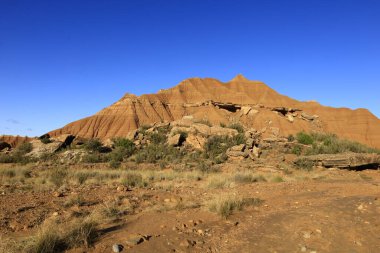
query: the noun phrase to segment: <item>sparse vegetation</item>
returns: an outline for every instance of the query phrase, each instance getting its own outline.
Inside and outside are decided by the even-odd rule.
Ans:
[[[296,138],[299,143],[306,145],[311,145],[311,147],[305,149],[305,155],[328,154],[335,154],[348,152],[361,153],[379,153],[380,155],[380,150],[368,147],[364,145],[357,142],[341,139],[338,138],[335,134],[315,133],[308,134],[303,132],[298,133]],[[302,147],[294,146],[292,153],[299,155],[303,152],[301,148]]]
[[[244,198],[238,197],[234,195],[224,195],[222,196],[211,201],[210,201],[208,206],[210,211],[218,214],[223,218],[228,218],[234,211],[238,211],[243,209],[246,206],[253,206],[260,205],[263,201],[257,198]]]
[[[310,171],[312,170],[314,166],[314,162],[306,158],[301,158],[297,160],[296,159],[295,164],[296,168],[299,169],[303,170]]]
[[[241,124],[237,123],[234,123],[230,125],[229,124],[228,128],[234,129],[238,131],[238,133],[244,133],[244,128]]]
[[[219,163],[224,162],[227,158],[225,154],[228,148],[232,147],[233,146],[245,143],[245,138],[243,134],[239,134],[237,135],[232,137],[226,136],[213,136],[209,138],[205,144],[204,149],[204,154],[205,158],[208,158]]]
[[[102,144],[100,140],[95,138],[96,139],[90,139],[86,141],[83,145],[84,148],[89,151],[98,152],[102,146]]]
[[[311,135],[308,134],[304,132],[298,132],[296,136],[296,140],[300,143],[306,145],[310,145],[314,143],[314,141]]]
[[[63,168],[55,168],[51,173],[49,179],[56,187],[60,187],[61,186],[65,183],[68,173],[67,169]]]
[[[121,183],[125,186],[133,188],[134,187],[146,187],[148,183],[144,180],[141,174],[137,172],[132,172],[132,171],[124,174],[121,179]]]

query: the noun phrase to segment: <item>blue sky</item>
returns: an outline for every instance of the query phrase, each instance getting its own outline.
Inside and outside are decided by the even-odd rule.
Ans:
[[[91,115],[116,101],[127,92],[137,94],[150,93],[173,86],[188,77],[214,77],[226,82],[240,72],[250,79],[263,81],[281,93],[300,100],[317,100],[324,105],[354,108],[364,107],[380,117],[379,95],[380,63],[380,0],[346,0],[322,1],[308,0],[246,1],[172,0],[162,1],[132,0],[122,1],[70,0],[60,1],[0,0],[0,134],[12,134],[35,136],[60,127],[72,121]]]

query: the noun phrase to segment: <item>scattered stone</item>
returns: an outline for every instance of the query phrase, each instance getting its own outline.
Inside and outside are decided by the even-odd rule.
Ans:
[[[287,114],[287,120],[292,123],[294,122],[294,118],[292,114]]]
[[[134,234],[130,235],[126,241],[127,244],[131,246],[134,246],[139,244],[143,242],[144,240],[144,236],[143,236],[139,234]]]
[[[117,253],[122,251],[123,250],[123,246],[119,244],[114,244],[112,247],[113,252]]]
[[[185,247],[188,248],[193,246],[197,243],[196,242],[191,240],[185,239],[187,240],[182,241],[180,244],[181,247]]]
[[[312,232],[303,232],[303,238],[307,239],[311,238],[311,236]]]
[[[128,188],[125,188],[127,187],[120,185],[122,186],[119,186],[115,189],[119,192],[123,192],[128,190]]]
[[[55,191],[53,194],[54,197],[63,197],[64,196],[62,192]]]
[[[301,118],[308,121],[312,121],[318,118],[320,116],[316,115],[309,115],[303,112],[301,115]]]

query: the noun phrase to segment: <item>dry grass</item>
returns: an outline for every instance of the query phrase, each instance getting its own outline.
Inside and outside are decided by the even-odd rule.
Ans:
[[[208,203],[208,205],[209,211],[214,212],[221,216],[221,217],[226,219],[227,218],[235,211],[237,211],[241,210],[246,206],[253,206],[260,205],[263,201],[257,198],[243,198],[236,195],[230,194],[226,195],[223,195],[216,198]]]

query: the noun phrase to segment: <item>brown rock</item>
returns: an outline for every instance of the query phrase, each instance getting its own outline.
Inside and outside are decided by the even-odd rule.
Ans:
[[[176,146],[180,146],[181,142],[181,134],[177,134],[173,136],[169,136],[167,141],[168,145],[176,147]]]

